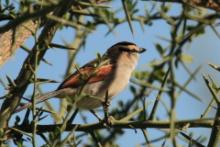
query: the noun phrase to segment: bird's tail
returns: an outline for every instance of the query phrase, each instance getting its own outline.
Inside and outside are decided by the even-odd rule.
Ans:
[[[40,103],[49,99],[53,97],[57,96],[61,94],[65,91],[65,89],[62,89],[58,90],[46,93],[42,95],[40,95],[36,97],[35,96],[36,102],[36,104]],[[32,105],[31,101],[30,103],[27,103],[17,108],[14,112],[15,113],[19,112],[23,110],[32,106]]]

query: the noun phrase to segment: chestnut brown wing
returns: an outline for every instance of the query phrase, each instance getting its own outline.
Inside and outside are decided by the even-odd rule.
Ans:
[[[106,79],[112,72],[113,68],[114,68],[112,64],[107,64],[109,65],[104,65],[100,67],[94,67],[90,66],[81,68],[74,73],[61,84],[58,89],[66,88],[70,87],[75,88],[77,88],[81,86],[86,83],[90,84],[93,83],[101,81]]]

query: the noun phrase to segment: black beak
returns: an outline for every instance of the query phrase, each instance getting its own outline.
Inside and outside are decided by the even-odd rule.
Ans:
[[[139,48],[139,53],[142,53],[146,51],[146,49],[144,48]]]

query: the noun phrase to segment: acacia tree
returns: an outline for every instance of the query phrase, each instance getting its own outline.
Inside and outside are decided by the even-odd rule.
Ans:
[[[2,81],[7,80],[6,93],[2,98],[1,102],[0,119],[0,140],[1,146],[7,146],[8,140],[13,140],[15,144],[21,146],[28,142],[34,146],[39,145],[37,139],[40,138],[44,141],[41,145],[48,146],[75,146],[79,145],[98,146],[117,146],[116,140],[118,136],[125,135],[124,129],[141,130],[139,134],[145,138],[145,142],[137,142],[137,143],[150,146],[161,141],[163,146],[172,144],[174,146],[184,143],[190,146],[219,146],[220,110],[219,87],[215,83],[210,76],[203,76],[207,88],[210,92],[210,102],[199,118],[184,120],[177,120],[176,113],[176,104],[181,93],[186,93],[193,99],[202,100],[194,92],[190,91],[187,87],[192,81],[200,68],[197,68],[192,71],[186,66],[185,61],[190,59],[184,53],[186,44],[193,42],[195,38],[204,34],[207,27],[211,26],[215,33],[219,36],[218,32],[216,28],[218,24],[220,4],[217,0],[209,0],[205,1],[201,0],[162,0],[153,2],[154,0],[137,1],[133,0],[124,0],[120,1],[120,9],[115,10],[111,8],[112,4],[112,0],[63,0],[49,1],[35,0],[31,1],[27,0],[23,0],[16,2],[8,0],[2,0],[0,10],[0,21],[2,22],[0,28],[0,64],[4,64],[17,48],[27,51],[28,55],[24,61],[19,73],[15,79],[1,77]],[[110,114],[117,120],[112,120],[111,125],[107,126],[100,121],[91,124],[87,124],[83,114],[79,114],[85,122],[77,125],[73,120],[77,116],[74,112],[74,107],[71,102],[64,99],[60,103],[60,110],[55,113],[51,103],[45,102],[45,109],[36,105],[36,95],[41,92],[40,86],[46,83],[54,83],[57,79],[49,79],[38,77],[36,73],[39,66],[43,64],[49,64],[44,55],[51,48],[57,48],[64,49],[68,54],[68,60],[64,78],[75,70],[75,60],[76,56],[86,43],[89,35],[93,32],[101,25],[107,26],[108,30],[107,34],[111,34],[120,24],[127,24],[134,36],[134,22],[138,22],[142,28],[154,27],[154,21],[164,21],[170,28],[169,38],[166,45],[159,42],[155,44],[155,49],[161,57],[151,62],[150,69],[136,70],[131,80],[134,85],[129,86],[133,97],[125,101],[119,101],[117,106],[110,110]],[[52,41],[58,32],[66,28],[70,28],[75,31],[75,35],[71,44],[60,44]],[[28,101],[32,102],[32,107],[26,110],[25,114],[16,115],[14,110],[22,104],[23,99],[26,99],[24,94],[32,84],[32,94]],[[184,130],[191,128],[198,128],[200,127],[209,128],[211,131],[209,139],[204,143],[203,134],[198,139]],[[179,68],[184,68],[190,77],[184,83],[180,83],[176,77]],[[162,132],[163,135],[155,139],[148,139],[152,132],[147,128],[154,128]],[[29,48],[23,45],[24,41],[31,36],[34,38],[33,48]],[[160,119],[158,115],[160,107],[165,107],[167,121]],[[174,5],[180,6],[180,13],[174,15],[169,13]],[[147,97],[154,92],[157,93],[153,100],[153,103],[148,104]],[[163,104],[163,96],[168,97],[170,105]],[[54,122],[45,124],[44,119],[49,116]],[[210,64],[211,67],[219,71],[220,69],[217,65]],[[211,118],[207,116],[212,109],[215,113]],[[144,10],[140,10],[140,5],[147,5]],[[124,17],[117,15],[124,12]],[[88,138],[87,142],[84,138]]]

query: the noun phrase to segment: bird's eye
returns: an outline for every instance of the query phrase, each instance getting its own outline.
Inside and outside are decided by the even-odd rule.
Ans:
[[[138,52],[134,49],[129,49],[124,47],[120,47],[119,49],[120,51],[131,52]]]

